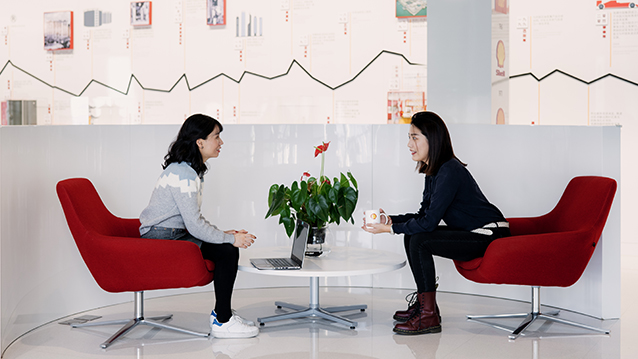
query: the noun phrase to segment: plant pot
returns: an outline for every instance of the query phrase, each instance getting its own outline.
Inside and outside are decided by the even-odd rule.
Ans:
[[[323,244],[325,243],[325,239],[327,230],[327,225],[322,227],[311,227],[308,236],[306,253],[306,256],[313,257],[320,256],[323,252]]]

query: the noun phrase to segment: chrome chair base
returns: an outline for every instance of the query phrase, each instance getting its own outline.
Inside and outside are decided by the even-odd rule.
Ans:
[[[541,313],[540,308],[540,287],[532,287],[532,311],[529,313],[507,314],[495,315],[468,315],[466,319],[490,326],[498,329],[512,332],[508,337],[511,340],[515,340],[521,335],[525,335],[524,331],[529,328],[532,323],[539,319],[545,320],[576,327],[604,334],[609,334],[611,331],[555,317],[559,314],[559,311],[553,311],[545,313]],[[510,318],[525,318],[518,327],[514,329],[484,321],[487,319],[507,319]]]
[[[78,328],[111,325],[119,325],[124,324],[124,326],[99,346],[103,349],[106,349],[117,340],[123,337],[133,329],[139,325],[146,325],[156,328],[173,330],[182,333],[199,337],[205,338],[209,337],[209,333],[202,333],[163,323],[161,322],[172,318],[172,314],[148,318],[144,318],[143,311],[143,292],[135,292],[135,318],[131,319],[107,321],[79,324],[73,324],[72,328]]]

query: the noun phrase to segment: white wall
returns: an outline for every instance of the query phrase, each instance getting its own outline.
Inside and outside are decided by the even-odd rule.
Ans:
[[[55,184],[61,179],[83,176],[92,180],[108,208],[118,216],[136,217],[146,205],[161,169],[162,158],[179,127],[175,125],[151,126],[56,126],[0,128],[1,203],[0,247],[2,351],[20,335],[39,325],[76,312],[131,300],[131,294],[111,294],[102,291],[92,279],[74,244],[55,193]],[[288,245],[289,240],[275,218],[264,220],[268,189],[272,183],[290,183],[306,171],[316,174],[321,166],[312,146],[324,141],[332,141],[326,156],[326,173],[332,177],[339,171],[352,170],[361,188],[355,224],[332,225],[327,244],[374,248],[403,253],[401,238],[388,235],[373,236],[359,229],[363,209],[380,206],[392,213],[418,210],[424,177],[416,173],[406,147],[407,125],[227,125],[222,135],[225,142],[220,157],[210,161],[211,169],[207,176],[203,212],[208,219],[225,229],[244,228],[258,235],[256,246]],[[508,216],[536,216],[547,212],[554,206],[570,178],[577,175],[604,175],[619,179],[619,127],[553,127],[470,125],[451,124],[450,128],[458,156],[466,162],[488,198]],[[599,317],[612,318],[620,315],[619,253],[619,199],[617,195],[606,230],[587,271],[577,284],[569,288],[551,288],[544,291],[543,302],[572,309]],[[449,260],[436,261],[442,290],[484,294],[529,300],[528,288],[474,284],[459,276]],[[398,271],[379,275],[322,280],[321,285],[344,285],[415,288],[409,270],[404,268]],[[239,272],[237,288],[288,285],[307,285],[307,280],[263,277]],[[212,290],[212,285],[203,288],[155,292],[149,296]]]

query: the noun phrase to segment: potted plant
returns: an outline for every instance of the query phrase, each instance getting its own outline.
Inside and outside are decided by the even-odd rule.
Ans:
[[[269,209],[265,218],[279,215],[279,223],[284,225],[286,232],[289,237],[293,234],[296,221],[303,221],[309,224],[311,228],[308,240],[308,244],[319,244],[319,249],[314,251],[314,255],[321,254],[321,245],[325,240],[325,231],[328,224],[333,223],[340,224],[341,219],[354,223],[352,216],[358,200],[358,186],[356,180],[351,172],[341,173],[339,177],[334,177],[331,181],[324,173],[324,157],[330,143],[323,142],[320,146],[315,146],[315,157],[321,154],[321,167],[319,177],[313,177],[309,172],[304,172],[299,181],[294,181],[289,188],[283,184],[274,184],[270,187],[268,201]]]

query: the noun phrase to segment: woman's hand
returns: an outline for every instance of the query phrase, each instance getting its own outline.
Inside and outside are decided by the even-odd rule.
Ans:
[[[375,234],[386,233],[390,233],[391,224],[382,224],[378,223],[380,224],[371,224],[367,226],[365,224],[361,227],[364,231]]]
[[[247,248],[253,244],[256,237],[245,230],[241,229],[243,230],[236,231],[232,230],[233,231],[226,231],[226,233],[233,234],[235,239],[233,246],[246,249]],[[233,232],[234,233],[229,233],[229,232]]]
[[[392,221],[388,214],[381,208],[379,210],[382,224],[392,225]],[[385,220],[383,220],[383,217],[385,217]]]
[[[387,224],[391,225],[392,223],[392,221],[388,214],[381,208],[379,208],[379,212],[380,222],[382,224]],[[366,216],[364,216],[363,219],[363,226],[366,226]]]

